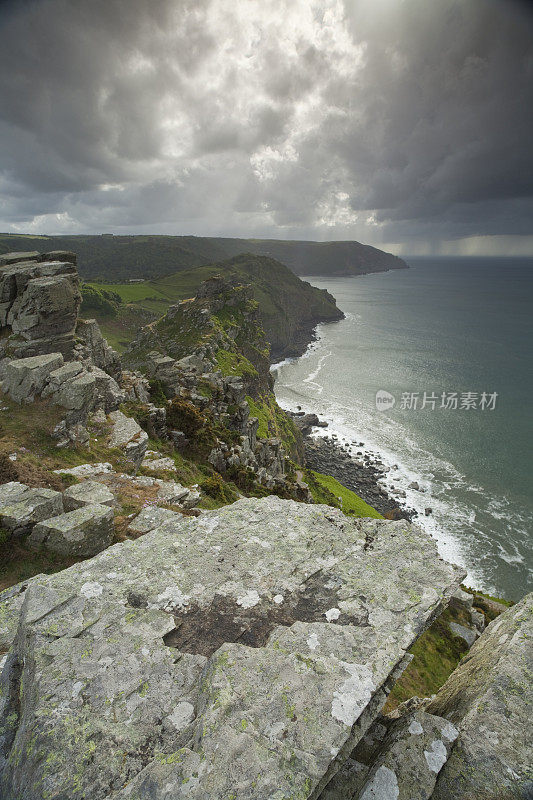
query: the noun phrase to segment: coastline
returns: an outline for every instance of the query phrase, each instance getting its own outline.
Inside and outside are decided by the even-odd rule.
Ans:
[[[467,569],[465,583],[493,595],[497,595],[496,587],[486,580],[483,574],[469,564],[463,553],[462,545],[459,540],[441,527],[433,514],[433,506],[439,509],[440,500],[433,496],[431,484],[419,473],[415,473],[403,463],[399,454],[383,448],[366,434],[362,434],[352,427],[348,429],[335,419],[319,419],[315,409],[310,404],[292,405],[285,403],[276,394],[277,404],[296,421],[307,415],[316,416],[319,423],[312,426],[303,436],[306,458],[309,452],[312,457],[306,467],[331,475],[358,495],[380,513],[394,519],[403,518],[417,522],[436,540],[442,557]],[[318,323],[314,330],[314,337],[302,355],[288,357],[271,365],[270,369],[274,382],[274,393],[276,393],[276,371],[281,367],[311,355],[321,338],[320,328],[323,323]],[[394,508],[398,509],[397,513],[388,514]]]
[[[307,468],[332,477],[354,492],[383,516],[389,519],[405,519],[411,522],[418,516],[418,512],[398,501],[380,482],[390,469],[385,466],[377,454],[372,456],[358,449],[353,456],[353,449],[360,445],[354,439],[350,445],[341,442],[336,434],[321,436],[312,431],[304,434],[304,449]],[[304,419],[298,412],[288,412],[298,427],[299,420]]]

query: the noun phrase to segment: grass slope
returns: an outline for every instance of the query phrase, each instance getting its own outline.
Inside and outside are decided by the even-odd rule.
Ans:
[[[345,487],[334,478],[330,476],[322,474],[312,470],[306,470],[305,477],[312,495],[316,503],[322,503],[341,508],[346,515],[358,517],[369,517],[383,519],[382,515],[369,505],[351,490]]]

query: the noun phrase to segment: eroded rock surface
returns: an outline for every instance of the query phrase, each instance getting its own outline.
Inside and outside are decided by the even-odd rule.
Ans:
[[[458,727],[460,733],[450,758],[440,774],[434,794],[434,800],[453,800],[458,797],[489,798],[493,797],[525,800],[533,797],[533,751],[530,734],[533,703],[533,593],[502,614],[490,624],[440,690],[428,709],[432,713],[446,716]]]
[[[304,505],[271,497],[260,500],[247,499],[197,518],[178,516],[137,540],[113,546],[92,559],[52,576],[38,576],[9,594],[4,604],[4,619],[18,620],[18,630],[2,676],[4,725],[0,739],[0,795],[6,799],[42,800],[46,796],[115,800],[189,798],[193,800],[315,798],[375,719],[386,697],[387,686],[403,668],[406,651],[454,592],[463,574],[438,557],[434,541],[404,521],[353,520],[328,507]]]

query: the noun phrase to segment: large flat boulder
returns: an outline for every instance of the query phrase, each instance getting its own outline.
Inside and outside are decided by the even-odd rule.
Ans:
[[[115,499],[111,491],[104,485],[96,481],[87,480],[69,487],[63,494],[65,510],[72,511],[85,506],[97,504],[113,507]]]
[[[438,557],[435,542],[409,522],[347,519],[339,510],[270,498],[244,500],[196,518],[179,516],[136,540],[115,545],[94,558],[51,576],[37,576],[25,588],[16,637],[2,676],[3,713],[8,721],[0,738],[0,795],[8,799],[42,800],[44,796],[99,800],[187,798],[191,800],[275,800],[316,796],[364,734],[384,703],[388,686],[405,665],[407,649],[445,605],[464,574]],[[5,602],[8,612],[20,600],[18,594]]]
[[[40,261],[42,256],[38,251],[28,251],[22,252],[12,252],[6,253],[0,256],[0,267],[23,261]]]
[[[459,735],[451,756],[440,774],[433,796],[434,800],[454,800],[458,798],[506,798],[520,800],[533,797],[532,749],[530,736],[533,701],[533,592],[519,603],[502,614],[489,625],[444,685],[428,708],[431,713],[447,717],[459,728]]]
[[[57,553],[63,556],[85,558],[93,556],[111,545],[114,531],[113,522],[113,510],[109,507],[93,503],[36,524],[27,540],[27,546],[31,548],[45,547],[49,551]]]

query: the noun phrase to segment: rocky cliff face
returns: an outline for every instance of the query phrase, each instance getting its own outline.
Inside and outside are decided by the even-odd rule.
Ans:
[[[0,258],[0,325],[3,334],[2,349],[4,353],[20,357],[31,356],[56,351],[68,356],[73,355],[75,330],[79,306],[81,301],[75,255],[68,252],[48,253],[43,255],[33,252],[6,254]]]
[[[300,439],[290,419],[278,408],[278,412],[294,439],[283,443],[278,436],[264,434],[258,439],[259,419],[250,412],[257,402],[264,402],[265,398],[276,407],[269,367],[269,347],[261,327],[256,303],[252,298],[251,287],[231,283],[223,276],[214,276],[201,285],[195,298],[173,306],[161,320],[143,330],[129,348],[124,358],[126,362],[144,371],[153,382],[161,386],[168,398],[182,398],[183,402],[194,405],[202,415],[206,410],[231,431],[235,431],[240,437],[236,443],[219,436],[207,458],[219,473],[225,474],[230,470],[252,470],[259,482],[270,489],[286,487],[285,457],[297,455]],[[295,485],[288,491],[306,498],[307,492]]]

